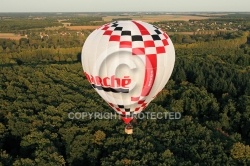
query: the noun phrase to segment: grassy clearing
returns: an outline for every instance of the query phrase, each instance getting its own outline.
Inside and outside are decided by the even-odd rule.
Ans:
[[[0,38],[4,39],[19,40],[22,38],[28,38],[25,36],[23,36],[12,33],[0,33]]]

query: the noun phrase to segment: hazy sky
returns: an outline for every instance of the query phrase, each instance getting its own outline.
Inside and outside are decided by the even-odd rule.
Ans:
[[[179,12],[200,11],[239,11],[250,12],[250,0],[0,0],[0,12],[98,12],[135,11],[163,11],[170,12],[175,11]]]

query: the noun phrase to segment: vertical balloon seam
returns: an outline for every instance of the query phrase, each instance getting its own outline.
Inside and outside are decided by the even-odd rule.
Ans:
[[[117,108],[116,107],[112,107],[115,111],[117,113],[120,115],[122,115],[122,111],[117,110]],[[115,94],[116,93],[111,91],[110,94],[111,94],[113,98],[115,98]],[[122,102],[122,96],[121,98],[122,94],[121,96],[122,93],[120,93],[116,94],[117,95],[119,95],[119,97],[121,100]],[[109,41],[107,45],[107,48],[109,48],[109,44],[110,45],[112,41]],[[119,103],[111,103],[117,105],[118,109],[119,108],[118,104],[119,105],[121,104]],[[118,21],[115,21],[109,24],[115,23]],[[118,55],[118,62],[119,60],[119,53]],[[112,52],[112,54],[114,53],[116,52]],[[115,70],[115,74],[116,76],[116,72]]]
[[[162,85],[165,84],[164,81],[164,77],[162,76],[160,80],[161,80],[160,83],[159,85],[158,83],[158,88],[156,88],[156,92],[153,97],[156,95],[158,94],[156,93],[159,93],[162,88]],[[151,97],[148,102],[149,103],[154,99]],[[167,54],[167,50],[166,47],[168,46],[165,46],[165,48],[166,52],[163,54]],[[166,71],[166,69],[164,66],[163,70]],[[155,81],[153,86],[157,86],[155,83]],[[163,35],[163,33],[165,32],[161,31]],[[160,70],[162,70],[161,68]],[[163,73],[165,73],[164,71]],[[158,70],[158,67],[157,68]]]
[[[134,118],[133,117],[135,108],[134,110],[134,108],[136,104],[131,101],[131,94],[130,96],[129,99],[130,97],[129,104],[130,102],[129,108],[130,106],[129,114],[130,112],[130,117]],[[134,26],[133,24],[128,24],[128,28],[131,32],[131,37],[133,33],[133,27],[134,29],[133,25]],[[132,52],[129,52],[131,53],[131,57],[132,55],[133,57]],[[133,44],[132,45],[133,47]],[[131,71],[130,72],[131,74]]]
[[[142,88],[141,97],[146,98],[141,101],[143,101],[142,103],[146,104],[145,106],[141,108],[141,109],[138,113],[142,112],[147,106],[150,101],[148,101],[145,103],[143,103],[147,100],[147,96],[150,95],[152,89],[154,84],[155,84],[156,75],[157,71],[157,55],[153,55],[152,53],[153,59],[146,56],[150,56],[148,55],[144,55],[145,57],[145,71],[144,82]],[[132,21],[137,27],[142,35],[146,34],[150,34],[146,27],[142,24],[136,21]],[[153,70],[153,79],[150,87],[145,86],[150,82],[148,81],[150,81],[148,77],[149,72],[151,73]],[[153,25],[147,24],[151,26]],[[139,100],[138,102],[140,102]],[[155,62],[152,62],[153,61]]]
[[[124,108],[123,112],[127,106],[126,107],[124,101],[126,100],[124,99],[125,95],[124,97],[122,93],[119,93],[120,99],[121,97],[121,103],[122,101],[121,106],[122,104]],[[121,62],[121,60],[120,57],[121,59],[120,54],[120,50],[118,53],[118,61]],[[119,25],[119,21],[117,21],[118,26]],[[126,112],[125,110],[125,114],[126,116]],[[120,66],[120,63],[119,64]],[[119,67],[119,66],[118,65],[118,67]]]
[[[145,87],[145,86],[147,83],[147,76],[149,71],[148,70],[149,65],[153,68],[155,67],[151,65],[155,63],[151,63],[151,61],[150,59],[148,63],[147,56],[146,54],[145,57],[145,74],[144,81],[142,89],[142,93],[141,96],[147,97],[145,96],[149,95],[150,92],[152,88],[152,85],[146,93],[145,90],[146,92]],[[144,33],[150,34],[146,28],[141,24],[135,21],[132,21],[137,27],[139,30],[142,36],[143,34]],[[155,75],[157,71],[153,71],[154,73],[154,77],[152,83],[154,84],[155,79]],[[157,56],[155,60],[157,61]],[[143,31],[145,32],[142,32]],[[149,63],[151,64],[148,64]]]

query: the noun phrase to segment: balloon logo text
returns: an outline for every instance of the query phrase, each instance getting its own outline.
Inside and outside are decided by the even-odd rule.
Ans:
[[[94,76],[90,75],[85,72],[86,77],[93,87],[99,90],[103,90],[107,92],[122,93],[129,93],[129,85],[131,82],[131,78],[130,80],[129,76],[125,76],[122,78],[116,78],[115,75],[114,75],[110,77],[106,77],[102,78],[98,76]]]

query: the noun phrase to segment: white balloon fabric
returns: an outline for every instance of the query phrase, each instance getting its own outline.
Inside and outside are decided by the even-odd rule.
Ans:
[[[133,118],[133,115],[140,113],[155,97],[165,86],[171,75],[174,66],[175,58],[175,52],[173,44],[168,35],[155,26],[141,21],[117,21],[106,24],[92,32],[86,40],[82,50],[82,66],[86,77],[92,86],[97,92],[116,112],[124,117],[124,122],[127,123]]]

